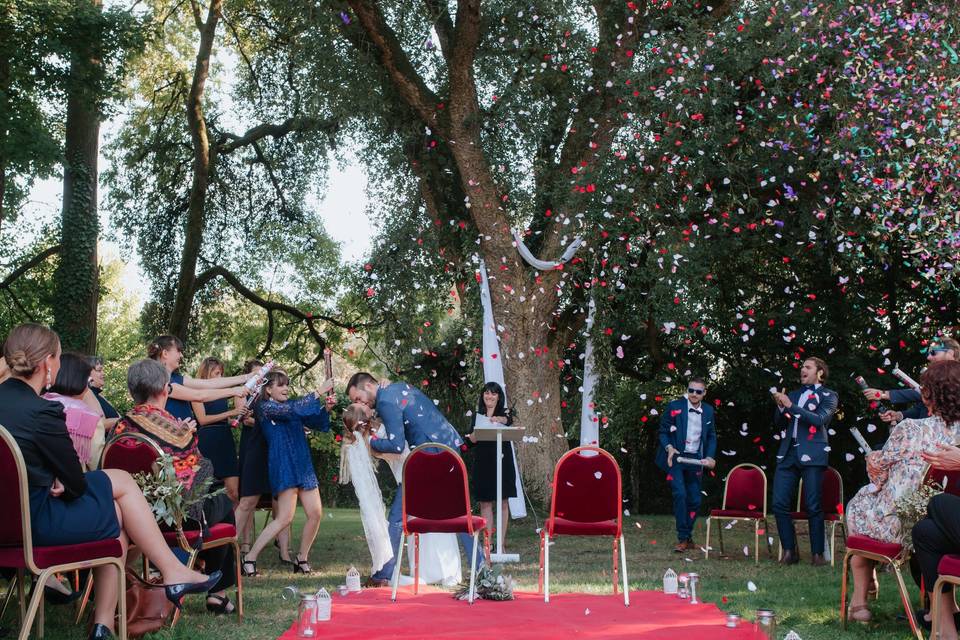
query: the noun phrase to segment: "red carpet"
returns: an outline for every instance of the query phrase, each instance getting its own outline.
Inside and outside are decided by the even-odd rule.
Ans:
[[[712,604],[689,605],[689,601],[653,591],[632,591],[630,608],[623,607],[622,595],[553,594],[548,605],[535,593],[516,593],[516,600],[505,602],[479,600],[473,605],[454,600],[449,592],[421,589],[420,595],[401,589],[396,603],[390,603],[390,589],[378,588],[343,597],[334,594],[331,621],[322,623],[320,637],[326,639],[362,638],[366,640],[412,638],[485,638],[538,640],[569,637],[615,639],[633,638],[675,640],[714,638],[722,640],[755,640],[764,636],[754,633],[751,623],[743,621],[737,629],[725,628],[725,614]],[[295,640],[298,636],[294,625],[279,640]]]

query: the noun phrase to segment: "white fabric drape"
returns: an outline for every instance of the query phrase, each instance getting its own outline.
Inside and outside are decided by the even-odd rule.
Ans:
[[[585,350],[580,429],[580,446],[599,446],[599,422],[593,408],[593,392],[596,381],[596,375],[593,369],[594,362],[592,341],[589,334],[592,327],[595,308],[595,304],[591,296],[587,322],[587,338]],[[566,248],[559,261],[550,262],[537,259],[525,245],[519,233],[514,229],[512,233],[518,251],[528,264],[541,271],[554,269],[570,260],[583,243],[583,238],[575,238]]]
[[[480,264],[481,286],[481,300],[483,308],[483,324],[482,339],[484,378],[486,382],[497,382],[504,389],[505,401],[508,393],[505,383],[497,329],[493,314],[488,279],[484,263],[481,258]],[[527,517],[520,471],[516,456],[516,447],[511,447],[516,472],[516,497],[508,499],[510,513],[514,519]]]

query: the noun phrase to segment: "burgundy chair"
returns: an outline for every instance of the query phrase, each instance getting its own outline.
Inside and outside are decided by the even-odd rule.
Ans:
[[[940,605],[941,595],[946,585],[960,585],[960,555],[945,555],[941,559],[938,565],[938,577],[934,585],[931,597],[932,601],[930,610],[931,614],[932,627],[930,636],[931,640],[939,639],[940,635],[939,623],[940,617]]]
[[[620,468],[613,456],[599,447],[584,446],[573,449],[562,456],[556,464],[552,486],[551,507],[550,514],[541,531],[539,592],[544,593],[544,602],[549,602],[549,547],[551,538],[560,535],[597,536],[613,536],[613,591],[616,596],[618,588],[618,543],[623,566],[623,591],[625,607],[630,605],[624,537],[622,533],[622,489]]]
[[[898,587],[905,612],[913,634],[919,640],[923,640],[924,635],[915,618],[914,611],[902,574],[901,567],[909,561],[910,555],[909,549],[898,543],[883,542],[865,536],[851,535],[846,538],[847,551],[844,557],[841,587],[840,616],[842,628],[846,627],[846,601],[848,580],[849,560],[852,556],[857,556],[890,566],[897,580]],[[939,485],[945,492],[960,496],[960,471],[949,471],[928,467],[923,473],[923,484]],[[921,595],[926,590],[921,584]]]
[[[847,536],[843,516],[844,495],[842,478],[836,469],[828,467],[825,472],[823,480],[821,502],[824,520],[831,524],[830,533],[830,548],[831,566],[835,566],[836,549],[835,538],[837,525],[841,528],[844,540]],[[791,518],[796,521],[808,521],[808,513],[805,509],[806,502],[803,482],[801,478],[799,485],[799,492],[796,510],[790,514]],[[782,545],[779,545],[778,557],[782,557]]]
[[[475,596],[475,572],[478,536],[481,529],[488,538],[485,519],[472,513],[466,468],[460,456],[451,448],[441,444],[429,442],[414,448],[404,462],[402,473],[402,531],[396,554],[396,560],[392,582],[392,600],[396,601],[404,541],[407,536],[413,536],[415,562],[414,593],[418,593],[419,575],[419,535],[426,533],[467,533],[473,537],[473,552],[470,562],[470,576],[469,603],[473,603]]]
[[[0,485],[5,488],[0,494],[0,513],[5,514],[0,523],[0,566],[16,568],[21,622],[18,639],[27,640],[35,617],[38,619],[38,636],[43,637],[43,607],[44,585],[50,576],[62,572],[67,572],[113,564],[117,571],[120,597],[118,602],[119,614],[118,633],[121,640],[127,639],[125,594],[124,553],[120,539],[108,539],[72,545],[52,546],[33,546],[26,466],[21,453],[14,439],[6,429],[0,426]],[[25,570],[34,576],[34,588],[28,606],[25,610],[23,587]]]
[[[754,524],[755,548],[755,563],[759,564],[759,546],[760,526],[762,522],[764,531],[767,531],[767,478],[762,469],[756,465],[748,463],[737,464],[730,471],[725,480],[723,501],[721,509],[712,509],[706,523],[705,558],[709,558],[711,522],[718,519],[720,525],[725,520],[752,520]],[[721,556],[724,553],[722,527],[718,526]],[[768,536],[767,542],[768,554],[773,554]]]
[[[181,547],[188,555],[188,567],[193,568],[198,553],[213,548],[230,545],[234,547],[237,587],[237,606],[238,620],[243,621],[243,594],[240,550],[235,526],[227,523],[217,523],[205,530],[183,530],[181,522],[177,522],[172,528],[162,523],[158,524],[169,547]],[[139,433],[120,433],[107,442],[101,454],[101,468],[113,468],[122,469],[132,474],[154,472],[157,460],[165,454],[155,441]],[[176,610],[170,627],[174,626],[179,618],[180,610]],[[145,575],[147,567],[145,563]]]

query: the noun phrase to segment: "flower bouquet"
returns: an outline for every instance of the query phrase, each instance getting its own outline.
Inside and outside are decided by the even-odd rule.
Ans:
[[[484,599],[499,601],[513,600],[514,582],[511,575],[503,575],[503,565],[495,565],[491,568],[484,565],[476,574],[476,597]],[[469,580],[467,579],[459,584],[453,598],[460,600],[469,600]]]

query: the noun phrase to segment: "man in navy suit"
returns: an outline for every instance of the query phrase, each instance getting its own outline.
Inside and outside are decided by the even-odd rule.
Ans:
[[[680,553],[694,547],[692,534],[696,517],[701,501],[701,483],[704,468],[712,469],[715,465],[716,438],[713,408],[703,402],[707,386],[702,378],[694,377],[689,380],[686,397],[672,401],[667,407],[662,417],[659,432],[659,446],[655,463],[668,474],[667,478],[671,486],[678,541],[673,551]],[[702,460],[703,465],[678,462],[673,459],[678,456],[689,459]]]
[[[805,360],[800,370],[800,381],[804,386],[787,394],[773,391],[772,396],[777,405],[774,417],[775,426],[780,429],[780,444],[773,486],[773,509],[783,550],[782,565],[796,564],[799,560],[794,526],[791,516],[795,504],[799,481],[803,479],[811,542],[812,564],[818,567],[827,563],[824,557],[824,522],[821,502],[823,476],[828,464],[828,426],[838,407],[837,393],[823,386],[828,374],[828,367],[821,358],[812,357]]]

